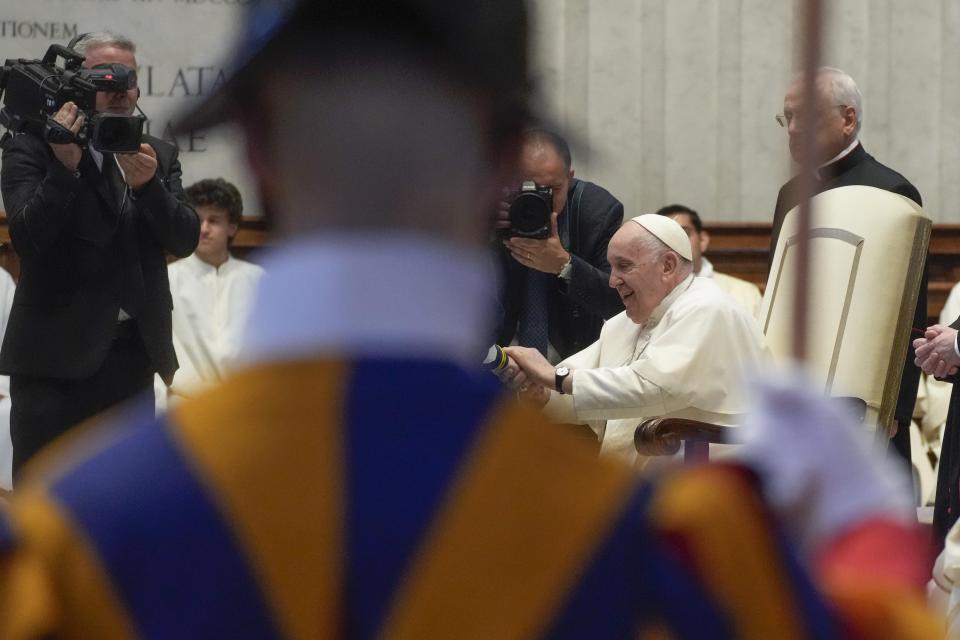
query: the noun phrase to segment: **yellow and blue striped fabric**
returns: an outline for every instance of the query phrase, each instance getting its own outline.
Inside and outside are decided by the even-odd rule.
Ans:
[[[20,492],[7,519],[0,518],[0,638],[157,638],[763,638],[838,637],[842,628],[803,572],[766,511],[750,474],[734,467],[706,467],[642,485],[627,468],[597,462],[590,451],[503,395],[493,377],[435,361],[381,360],[283,363],[251,369],[160,421],[130,414],[68,454],[53,453],[41,481]]]

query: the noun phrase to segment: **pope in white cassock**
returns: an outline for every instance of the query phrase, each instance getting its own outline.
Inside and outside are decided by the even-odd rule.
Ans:
[[[642,467],[647,459],[637,460],[632,434],[640,419],[655,416],[681,417],[726,425],[737,425],[746,405],[742,384],[743,374],[758,368],[768,356],[764,340],[756,321],[712,280],[694,276],[690,240],[680,225],[671,218],[649,213],[627,221],[608,243],[608,258],[611,265],[610,285],[620,294],[626,310],[605,323],[598,341],[554,367],[535,350],[510,346],[506,350],[520,371],[510,371],[511,383],[556,422],[589,425],[601,440],[601,454],[616,454]]]
[[[233,364],[239,351],[256,290],[263,272],[261,267],[234,257],[229,253],[229,245],[238,230],[242,214],[242,199],[236,187],[223,179],[205,179],[185,189],[188,201],[195,207],[201,222],[200,240],[194,255],[169,264],[168,273],[174,306],[172,316],[173,342],[180,366],[168,391],[156,377],[158,411],[184,398],[191,397],[213,384],[220,382]]]

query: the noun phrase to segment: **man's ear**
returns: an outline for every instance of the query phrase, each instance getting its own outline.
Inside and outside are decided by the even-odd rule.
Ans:
[[[856,109],[852,106],[845,106],[843,113],[844,122],[843,129],[847,136],[852,136],[857,124],[857,119]]]
[[[701,254],[705,253],[709,247],[710,241],[710,237],[709,233],[705,230],[699,232],[700,240],[700,250]]]
[[[676,253],[672,251],[667,251],[664,255],[662,267],[663,276],[671,275],[677,271],[679,264],[679,259]]]
[[[235,223],[230,223],[228,226],[228,238],[233,239],[236,235],[239,229],[239,224]]]

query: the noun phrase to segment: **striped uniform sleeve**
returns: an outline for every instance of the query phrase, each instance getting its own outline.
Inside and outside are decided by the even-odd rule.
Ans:
[[[0,638],[15,640],[51,637],[70,637],[81,628],[88,637],[107,638],[133,638],[135,633],[112,589],[108,579],[84,537],[74,526],[61,507],[40,489],[15,499],[5,515],[0,515]]]
[[[840,534],[818,553],[816,563],[818,581],[823,591],[839,612],[851,634],[858,637],[911,638],[926,638],[945,637],[946,630],[941,622],[935,620],[924,596],[924,587],[929,565],[929,539],[924,532],[888,518],[876,517],[859,523]]]
[[[715,603],[733,638],[815,638],[878,637],[903,639],[943,637],[943,632],[927,609],[918,591],[890,585],[877,585],[869,571],[857,571],[852,561],[827,563],[834,571],[819,570],[815,575],[802,562],[762,499],[757,478],[747,469],[730,465],[710,465],[669,477],[658,488],[651,505],[651,521],[670,569],[660,573],[662,592],[670,593],[672,583],[690,577],[702,587],[704,596]],[[678,628],[691,624],[685,607],[678,607],[669,627]]]

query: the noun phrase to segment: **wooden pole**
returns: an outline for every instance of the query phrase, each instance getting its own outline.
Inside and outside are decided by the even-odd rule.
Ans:
[[[818,165],[816,149],[816,134],[822,117],[817,108],[816,78],[822,46],[823,10],[822,0],[798,0],[798,8],[803,20],[802,38],[803,88],[801,103],[805,129],[801,132],[800,179],[800,199],[798,223],[797,270],[794,305],[795,312],[792,346],[792,355],[797,362],[804,362],[807,356],[809,333],[808,329],[810,290],[810,234],[812,213],[810,200],[816,190],[815,175]]]

